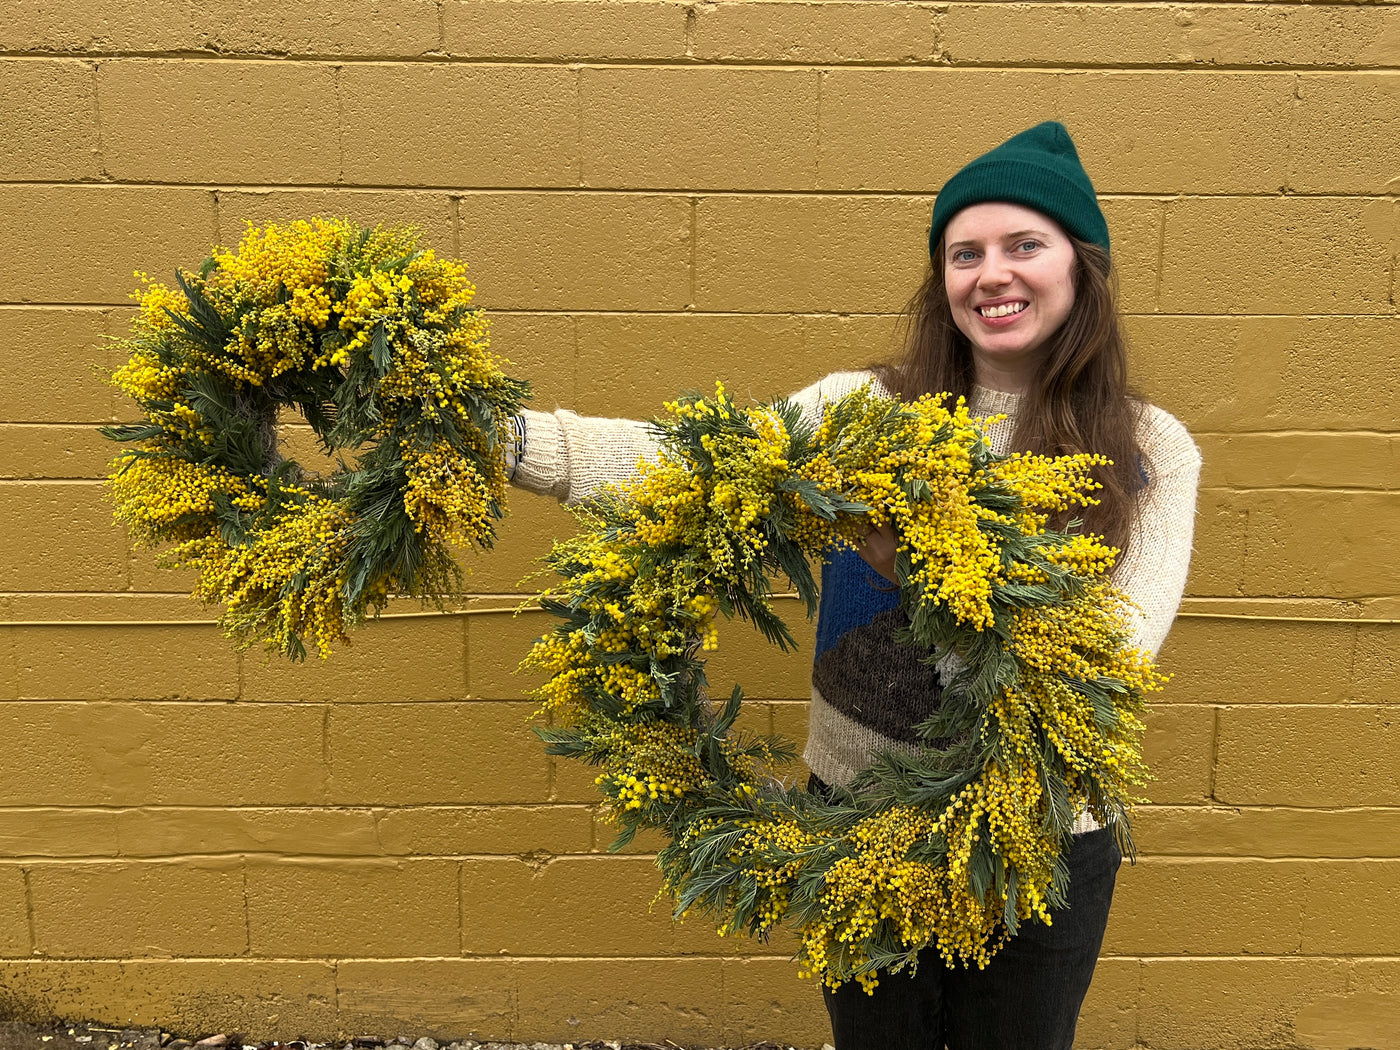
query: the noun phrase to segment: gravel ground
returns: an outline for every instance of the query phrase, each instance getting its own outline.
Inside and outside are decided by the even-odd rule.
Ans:
[[[615,1041],[599,1041],[563,1044],[483,1042],[468,1040],[440,1042],[430,1038],[361,1036],[329,1043],[302,1041],[252,1043],[235,1033],[206,1034],[196,1037],[181,1037],[160,1029],[121,1029],[82,1024],[35,1025],[16,1022],[0,1022],[0,1050],[687,1050],[683,1045],[668,1041],[661,1043],[627,1043]],[[739,1050],[794,1050],[781,1044],[759,1042]]]

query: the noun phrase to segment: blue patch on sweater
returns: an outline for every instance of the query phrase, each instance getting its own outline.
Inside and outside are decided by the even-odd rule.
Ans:
[[[878,614],[898,607],[900,603],[899,591],[894,585],[877,573],[854,551],[842,547],[822,569],[821,598],[819,607],[815,658],[819,659],[851,629],[868,625]]]

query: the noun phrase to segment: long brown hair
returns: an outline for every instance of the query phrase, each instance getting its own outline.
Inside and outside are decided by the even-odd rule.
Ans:
[[[1104,535],[1111,544],[1126,551],[1133,517],[1134,497],[1145,481],[1135,430],[1140,403],[1128,389],[1126,349],[1115,306],[1115,280],[1108,253],[1098,245],[1072,237],[1076,257],[1073,272],[1075,300],[1067,319],[1050,338],[1045,356],[1019,411],[1012,448],[1052,455],[1091,452],[1108,456],[1112,465],[1095,468],[1094,476],[1103,488],[1095,493],[1100,503],[1080,510],[1086,530]],[[906,399],[941,391],[970,398],[976,375],[971,345],[953,321],[941,264],[935,262],[903,315],[904,352],[895,361],[875,367],[882,383]]]

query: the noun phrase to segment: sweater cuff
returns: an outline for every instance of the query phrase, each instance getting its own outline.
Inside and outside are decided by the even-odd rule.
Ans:
[[[561,499],[567,497],[569,486],[568,451],[562,428],[555,414],[526,409],[521,414],[524,419],[526,436],[523,455],[518,462],[511,481],[515,485],[532,492]]]

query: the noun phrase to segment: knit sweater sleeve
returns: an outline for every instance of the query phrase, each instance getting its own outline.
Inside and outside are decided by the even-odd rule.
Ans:
[[[1139,495],[1128,551],[1112,573],[1115,584],[1138,606],[1133,615],[1133,643],[1155,655],[1160,650],[1174,619],[1184,591],[1190,559],[1201,461],[1198,449],[1183,425],[1168,413],[1149,404],[1143,408],[1137,429],[1147,483]]]
[[[608,484],[626,480],[636,473],[641,460],[655,461],[659,439],[646,423],[634,420],[583,416],[563,409],[550,413],[525,409],[525,445],[512,479],[514,484],[529,491],[553,496],[570,505],[586,502]]]

